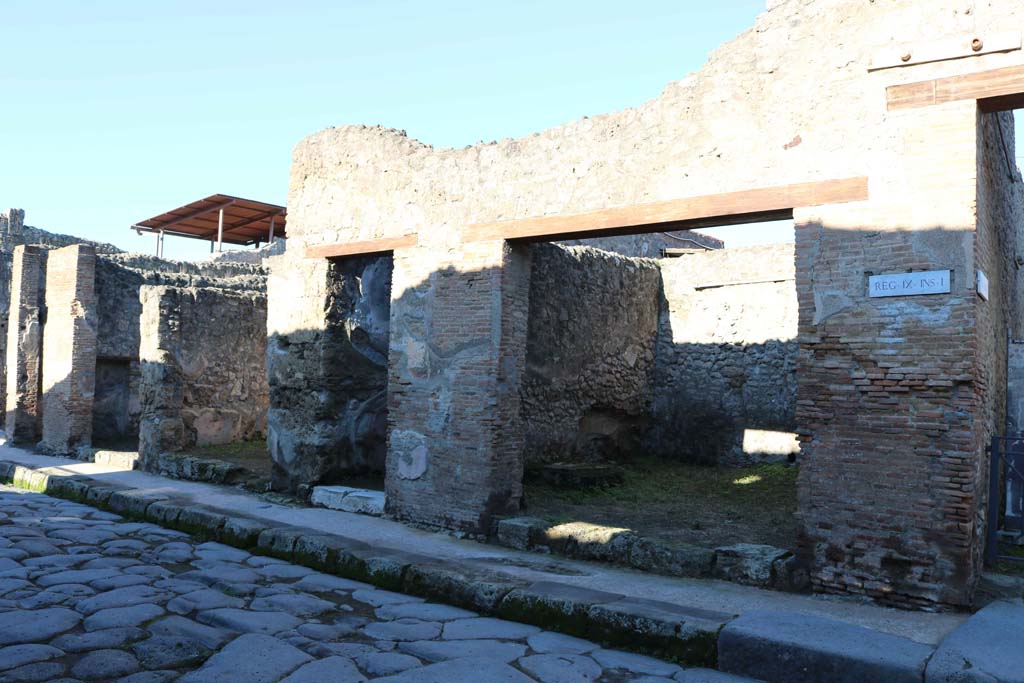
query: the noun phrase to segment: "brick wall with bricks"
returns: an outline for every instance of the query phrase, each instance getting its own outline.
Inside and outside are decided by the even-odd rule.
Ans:
[[[94,394],[97,345],[95,282],[96,248],[91,245],[78,244],[49,251],[47,259],[45,301],[47,317],[43,332],[42,373],[42,439],[40,445],[44,450],[58,454],[75,454],[91,446],[92,422],[92,407]]]

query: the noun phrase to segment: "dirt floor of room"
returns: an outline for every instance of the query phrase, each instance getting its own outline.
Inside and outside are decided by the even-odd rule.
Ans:
[[[637,533],[667,542],[693,544],[710,547],[743,543],[766,544],[788,549],[795,547],[796,529],[796,466],[782,463],[738,468],[719,468],[691,465],[646,456],[625,464],[623,485],[579,490],[557,489],[530,475],[524,483],[527,514],[554,523],[583,522],[631,529]]]

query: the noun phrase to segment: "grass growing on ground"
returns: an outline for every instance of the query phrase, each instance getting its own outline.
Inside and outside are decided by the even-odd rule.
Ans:
[[[683,464],[653,457],[641,457],[625,464],[625,480],[622,486],[582,490],[562,490],[553,488],[538,480],[525,482],[527,513],[554,523],[583,522],[628,528],[641,534],[667,541],[713,546],[744,542],[769,544],[791,549],[795,542],[796,479],[797,467],[786,464],[771,464],[740,468],[718,468]]]
[[[187,451],[187,455],[203,459],[213,459],[225,461],[242,467],[260,475],[269,476],[272,468],[272,463],[265,440],[259,439],[225,444],[191,448]]]

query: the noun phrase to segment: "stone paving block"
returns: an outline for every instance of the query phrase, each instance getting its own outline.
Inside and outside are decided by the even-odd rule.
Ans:
[[[63,651],[55,647],[42,644],[24,644],[4,647],[0,648],[0,672],[36,662],[45,661],[63,656]]]
[[[84,680],[116,680],[139,670],[140,666],[135,657],[125,651],[113,649],[107,649],[90,652],[77,661],[71,670],[73,675]]]
[[[530,647],[536,652],[543,654],[584,654],[598,649],[598,645],[589,641],[558,633],[543,631],[529,637],[527,641]]]
[[[284,612],[259,612],[230,608],[211,610],[199,613],[196,618],[202,623],[244,633],[257,633],[269,635],[296,628],[303,620]]]
[[[68,652],[83,652],[100,649],[119,648],[130,642],[136,641],[146,637],[146,632],[139,628],[130,627],[94,631],[83,633],[71,633],[60,636],[50,642],[53,646]]]
[[[1024,683],[1024,601],[995,601],[972,616],[962,625],[949,634],[940,644],[928,663],[924,683]]]
[[[82,614],[62,607],[54,607],[40,610],[13,610],[0,613],[0,645],[7,645],[47,641],[60,634],[73,628],[82,620]]]
[[[657,676],[671,676],[680,671],[680,667],[674,664],[650,657],[633,653],[604,649],[599,649],[588,654],[603,667],[609,669],[620,670],[636,674],[645,674]]]
[[[385,622],[373,622],[364,627],[363,631],[364,635],[377,640],[397,641],[407,641],[428,640],[436,638],[441,632],[441,624],[437,622],[422,621],[417,619],[403,618]]]
[[[359,671],[351,660],[345,657],[334,656],[305,664],[281,681],[281,683],[324,683],[328,681],[332,683],[362,683],[367,680]]]
[[[759,680],[750,678],[737,676],[710,669],[688,669],[675,674],[673,679],[679,683],[761,683]]]
[[[481,658],[497,662],[511,662],[525,655],[527,646],[517,643],[482,639],[463,641],[436,641],[430,640],[399,643],[399,650],[420,658],[436,662],[451,659],[474,658]]]
[[[542,654],[524,657],[517,662],[519,666],[529,674],[538,680],[547,683],[588,683],[597,679],[602,673],[602,667],[589,657],[582,655],[558,654]]]
[[[163,615],[165,610],[157,604],[145,603],[130,606],[104,609],[93,613],[84,620],[83,625],[86,631],[93,631],[120,628],[128,628],[137,626]]]
[[[490,639],[518,640],[525,639],[532,635],[540,633],[541,629],[537,627],[525,624],[487,617],[476,617],[451,621],[444,625],[443,638],[447,640]]]
[[[487,658],[465,658],[432,664],[421,668],[411,669],[395,675],[376,679],[374,683],[535,683],[532,679],[521,672],[505,664]]]
[[[234,633],[229,630],[208,626],[180,616],[171,616],[159,620],[149,625],[148,629],[152,634],[182,637],[193,640],[210,649],[219,647],[230,639]]]
[[[377,608],[375,613],[378,618],[385,619],[413,618],[428,621],[447,621],[478,616],[473,612],[443,604],[431,603],[404,603],[384,605]]]
[[[145,640],[135,643],[132,648],[133,653],[146,669],[171,669],[198,664],[205,660],[209,653],[207,649],[194,640],[178,636],[154,636]]]
[[[200,668],[179,678],[180,683],[273,683],[314,659],[302,651],[274,637],[254,633],[240,636],[214,655]]]
[[[832,620],[802,614],[759,611],[752,611],[742,615],[725,626],[718,640],[718,665],[720,670],[730,673],[757,677],[769,682],[808,683],[827,680],[833,683],[921,683],[925,665],[934,648],[903,638]]]

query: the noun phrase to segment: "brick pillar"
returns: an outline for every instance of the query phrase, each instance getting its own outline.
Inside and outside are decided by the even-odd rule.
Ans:
[[[41,447],[53,453],[74,454],[91,444],[92,417],[97,349],[95,285],[95,248],[91,245],[80,244],[53,250],[48,255],[45,298],[46,306],[46,321],[43,333],[43,410]]]
[[[978,373],[978,311],[982,304],[974,288],[977,110],[972,101],[889,116],[878,137],[891,139],[898,152],[870,169],[870,201],[796,210],[796,280],[799,305],[799,338],[797,419],[802,442],[798,495],[802,553],[809,563],[813,585],[817,591],[861,594],[901,607],[930,608],[938,604],[969,605],[976,575],[979,537],[975,521],[984,507],[979,476],[986,456],[975,422],[984,388]],[[869,297],[868,284],[871,274],[894,274],[927,270],[951,270],[951,292],[924,296]]]
[[[392,293],[389,356],[389,442],[386,477],[387,511],[399,519],[473,532],[486,532],[493,515],[518,512],[521,503],[523,430],[520,418],[519,389],[524,368],[530,267],[528,248],[497,241],[466,244],[454,250],[419,248],[395,251]]]
[[[17,246],[13,254],[10,307],[7,333],[6,364],[8,381],[6,385],[6,419],[5,428],[8,439],[13,443],[34,445],[39,439],[41,412],[40,396],[43,300],[45,288],[47,250],[36,246]]]
[[[141,411],[139,431],[139,453],[145,467],[151,466],[160,454],[181,450],[185,441],[182,411],[185,383],[176,355],[179,344],[180,322],[180,290],[164,286],[142,286],[139,293],[143,311],[140,317],[140,352],[141,368],[140,393]]]

